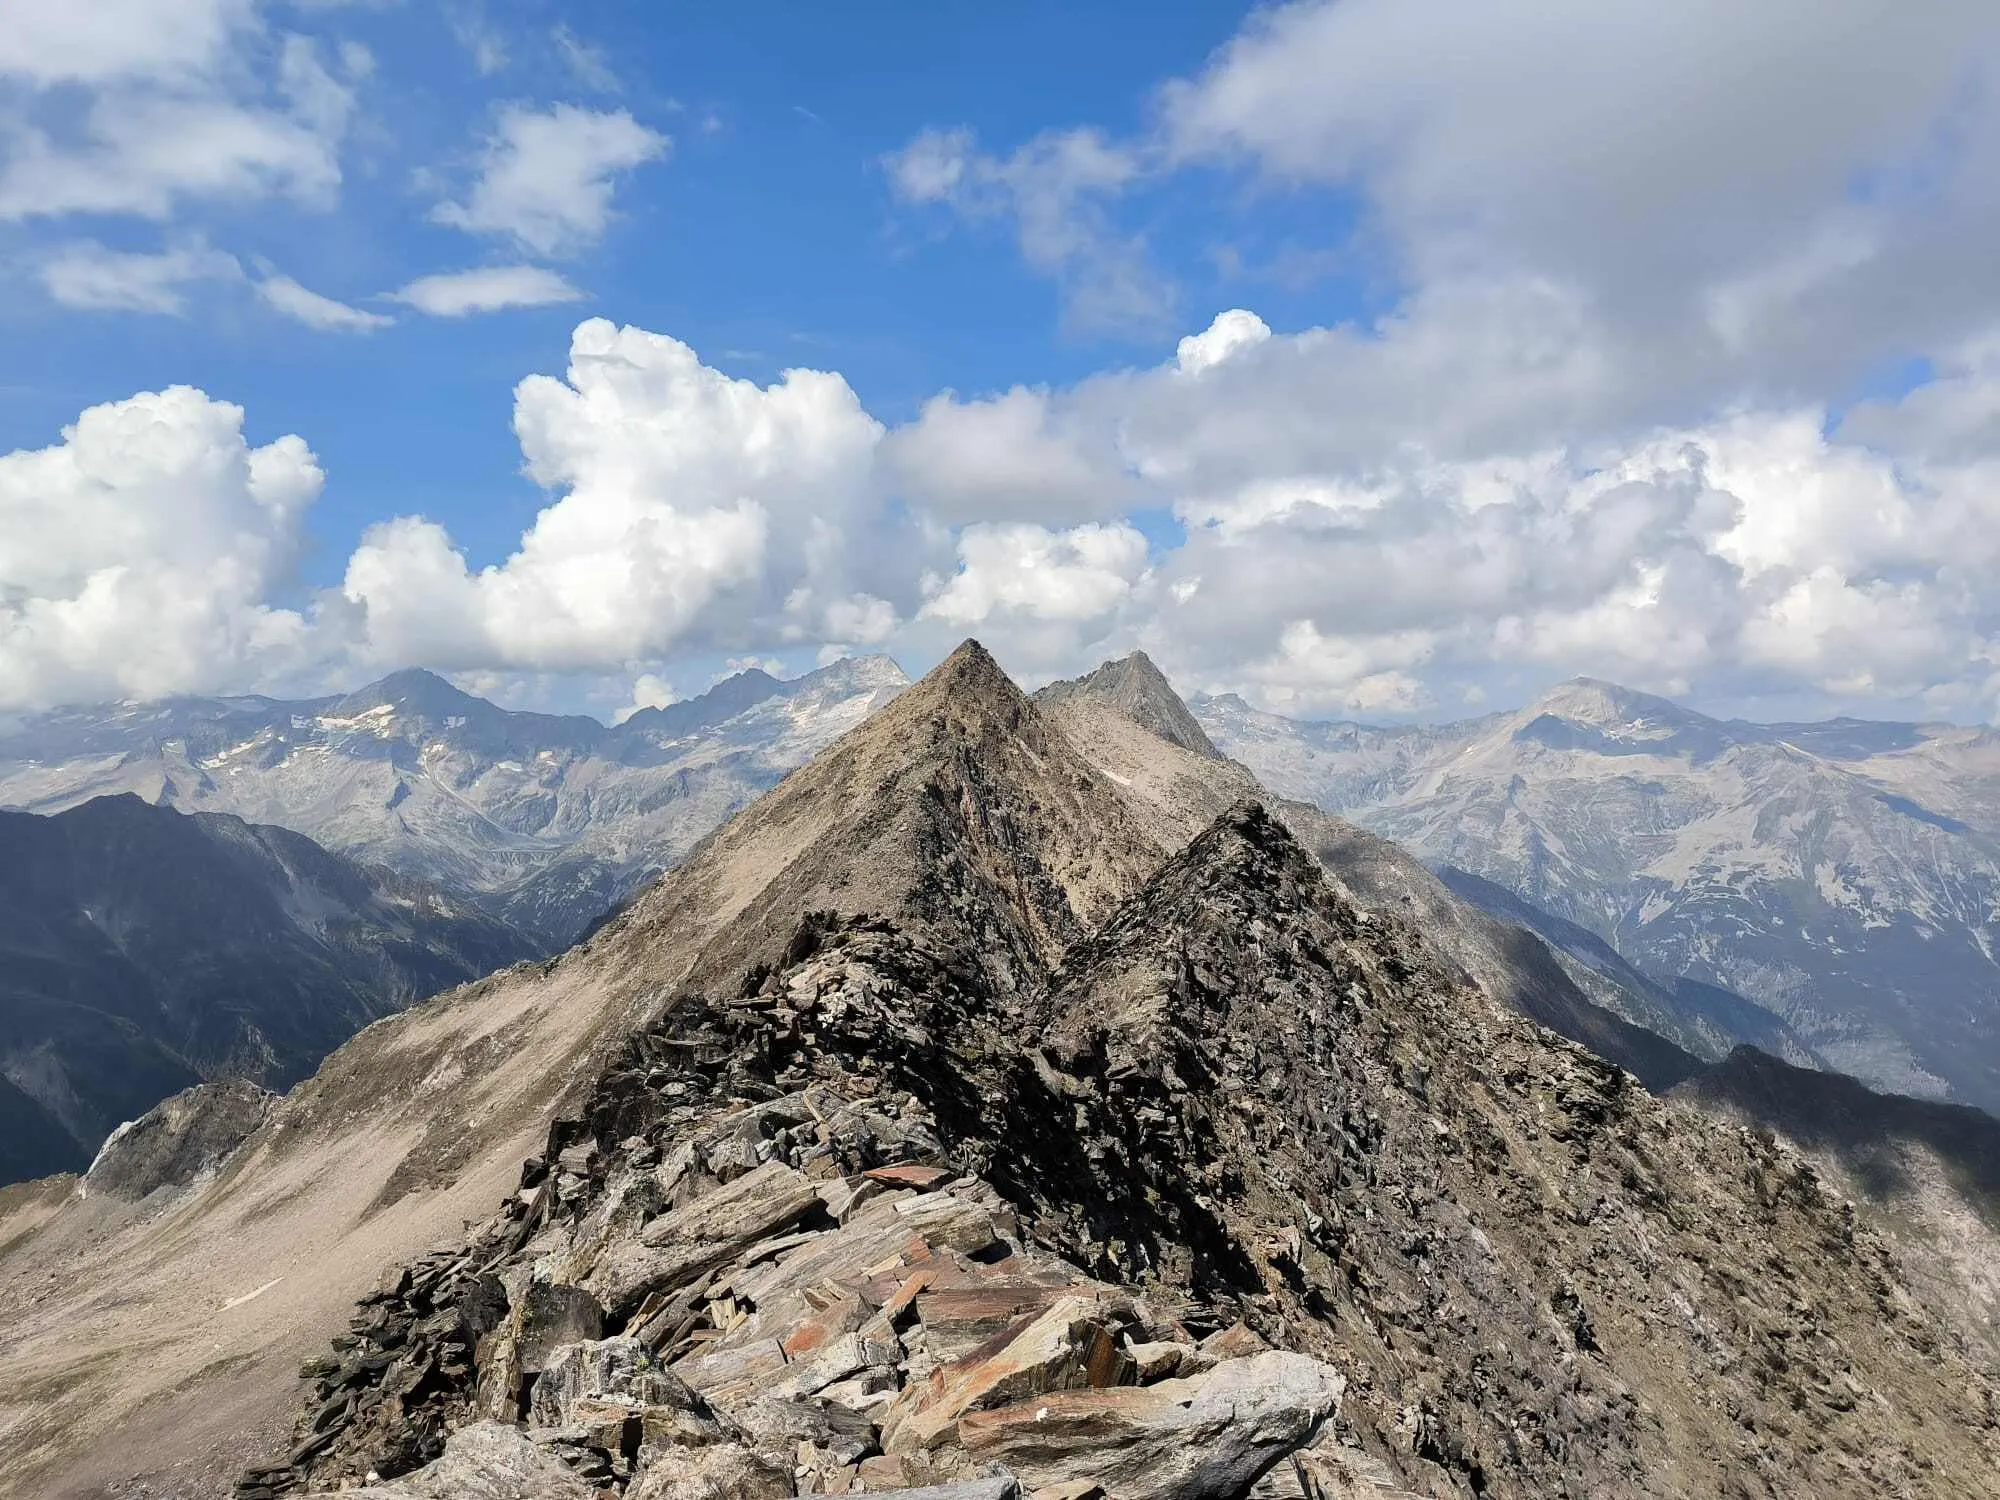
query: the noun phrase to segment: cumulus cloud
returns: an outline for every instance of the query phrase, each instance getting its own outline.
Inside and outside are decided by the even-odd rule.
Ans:
[[[1045,621],[1089,621],[1110,614],[1128,598],[1145,571],[1147,546],[1144,536],[1129,525],[1090,523],[1059,531],[1024,523],[967,526],[958,540],[959,570],[939,583],[922,610],[929,617],[972,628],[1010,613]]]
[[[671,338],[592,319],[576,329],[566,379],[531,375],[517,389],[514,423],[530,478],[559,495],[539,516],[505,563],[473,569],[440,525],[407,517],[371,530],[348,564],[342,593],[366,618],[367,651],[380,659],[554,670],[600,668],[607,662],[654,661],[694,644],[722,647],[785,638],[819,640],[829,596],[848,599],[842,553],[848,527],[867,509],[878,427],[840,376],[795,369],[767,388],[721,375]]]
[[[258,296],[272,309],[309,327],[323,331],[366,332],[388,326],[395,321],[391,317],[357,308],[310,290],[288,276],[271,272],[257,283]]]
[[[616,176],[665,155],[669,138],[639,123],[625,110],[600,112],[562,103],[544,111],[513,104],[502,109],[494,130],[482,148],[479,174],[465,200],[441,202],[432,212],[433,220],[477,233],[501,236],[540,256],[570,253],[597,242],[609,227]]]
[[[1253,347],[1269,338],[1272,331],[1259,316],[1245,309],[1231,309],[1218,314],[1206,330],[1178,340],[1175,365],[1183,374],[1196,375],[1223,362],[1242,349]]]
[[[1076,423],[1048,391],[1017,388],[996,396],[964,402],[948,391],[925,401],[918,420],[892,434],[885,445],[885,466],[911,504],[953,523],[1006,519],[1072,519],[1119,514],[1130,505],[1139,492],[1111,435],[1084,423]]]
[[[0,458],[0,703],[29,704],[82,693],[250,685],[307,669],[360,672],[415,662],[512,681],[574,673],[617,680],[616,701],[660,696],[687,657],[882,647],[921,659],[973,631],[1026,676],[1068,672],[1142,644],[1187,687],[1241,691],[1282,712],[1384,716],[1519,700],[1555,677],[1584,672],[1670,692],[1989,715],[2000,691],[2000,598],[2000,338],[1968,338],[1919,391],[1835,417],[1824,405],[1746,406],[1691,424],[1598,423],[1593,437],[1520,439],[1540,427],[1463,414],[1428,448],[1419,396],[1455,403],[1446,343],[1398,325],[1369,340],[1336,331],[1279,332],[1232,310],[1153,368],[933,408],[887,435],[837,373],[794,369],[766,386],[722,375],[679,340],[594,319],[575,329],[566,373],[519,383],[513,421],[526,472],[551,498],[506,558],[477,561],[434,519],[400,516],[367,532],[334,591],[297,611],[275,604],[319,470],[298,438],[249,449],[238,410],[183,389],[92,410],[52,449]],[[1185,540],[1154,541],[1097,499],[1088,477],[1121,474],[1134,500],[1172,508]],[[912,474],[950,475],[958,453],[987,489],[925,490]],[[1567,354],[1544,362],[1563,405],[1587,386]],[[980,517],[1003,502],[1010,445],[1034,502]]]
[[[310,627],[301,615],[268,603],[295,560],[303,515],[320,491],[323,476],[309,448],[294,435],[254,448],[242,436],[243,410],[184,386],[87,409],[54,446],[0,455],[0,704],[11,706],[163,694],[260,676],[304,660]]]
[[[580,300],[586,295],[551,269],[529,265],[483,267],[419,277],[390,295],[393,299],[432,316],[452,318],[511,308],[555,305]]]
[[[239,279],[242,270],[233,257],[197,244],[152,253],[114,251],[93,240],[63,245],[44,259],[37,272],[50,298],[67,307],[96,311],[133,311],[181,316],[186,310],[186,289],[195,282]]]

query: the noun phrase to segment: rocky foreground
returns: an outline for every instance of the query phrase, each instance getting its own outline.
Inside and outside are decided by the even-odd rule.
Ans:
[[[1772,1132],[1648,1093],[1632,1074],[1511,1009],[1422,928],[1422,902],[1368,906],[1253,795],[1176,832],[1221,782],[1092,763],[1066,731],[972,644],[735,820],[586,945],[369,1028],[186,1187],[0,1208],[0,1494],[273,1498],[351,1493],[416,1500],[597,1496],[703,1500],[832,1493],[1140,1497],[1958,1497],[2000,1491],[2000,1383],[1958,1260],[1914,1277],[1867,1207]]]
[[[239,1483],[238,1500],[323,1492],[379,1474],[364,1495],[754,1497],[942,1488],[956,1496],[1360,1496],[1411,1492],[1528,1495],[1959,1493],[2000,1473],[2000,1393],[1902,1288],[1893,1258],[1801,1160],[1769,1138],[1669,1111],[1616,1069],[1449,984],[1412,934],[1352,909],[1283,827],[1253,803],[1232,810],[1101,927],[1038,995],[1000,996],[978,968],[888,921],[809,916],[778,964],[727,996],[689,996],[630,1046],[576,1120],[559,1123],[516,1197],[466,1250],[393,1272],[324,1361],[293,1453]]]

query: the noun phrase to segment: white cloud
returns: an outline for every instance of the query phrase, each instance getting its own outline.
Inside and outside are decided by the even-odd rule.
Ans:
[[[480,174],[464,201],[439,203],[431,215],[437,222],[510,239],[536,254],[549,255],[572,252],[600,240],[609,225],[616,176],[665,155],[669,138],[638,123],[627,111],[597,112],[562,103],[542,112],[518,104],[505,107],[482,150]]]
[[[477,268],[420,277],[391,294],[393,299],[433,316],[456,317],[516,307],[548,306],[581,300],[586,295],[553,270],[528,265]]]
[[[1483,367],[1416,311],[1367,338],[1322,330],[1256,336],[1247,315],[1226,317],[1157,367],[936,409],[887,437],[838,374],[797,369],[766,386],[721,375],[678,340],[593,319],[576,328],[566,377],[530,376],[516,390],[514,424],[526,471],[551,498],[505,559],[476,560],[436,521],[406,515],[372,529],[349,560],[339,591],[298,612],[272,603],[319,472],[297,439],[248,451],[238,411],[184,390],[88,412],[61,449],[0,459],[0,700],[14,705],[139,682],[222,687],[339,662],[347,675],[413,661],[508,679],[576,673],[616,676],[618,702],[637,673],[663,679],[689,657],[883,646],[919,656],[974,630],[1022,673],[1068,671],[1142,644],[1187,686],[1239,690],[1286,712],[1391,715],[1474,701],[1515,702],[1551,678],[1583,672],[1674,692],[1903,711],[1991,714],[2000,685],[2000,359],[2000,338],[1968,338],[1927,388],[1832,419],[1821,405],[1747,407],[1704,421],[1637,428],[1593,405],[1584,324]],[[1001,505],[1009,440],[1022,453],[1018,483],[1042,494],[1004,520],[980,518],[977,486],[925,509],[909,482],[916,439],[927,471],[945,475],[963,451]],[[1161,549],[1126,520],[1088,510],[1097,465],[1126,477],[1133,499],[1174,508],[1186,542]],[[1548,437],[1541,420],[1566,410],[1591,414],[1587,439]],[[160,639],[126,644],[143,607],[168,620]]]
[[[1152,330],[1171,314],[1176,288],[1150,265],[1142,238],[1117,230],[1103,204],[1140,176],[1140,160],[1130,151],[1093,129],[1047,130],[1004,158],[979,151],[971,131],[926,129],[883,161],[894,194],[905,203],[943,205],[968,221],[1003,220],[1012,225],[1025,260],[1034,268],[1055,278],[1063,293],[1067,321],[1085,330]]]
[[[342,178],[337,153],[354,107],[353,79],[340,80],[324,66],[312,41],[291,35],[279,47],[274,75],[261,83],[252,80],[249,62],[209,74],[186,74],[166,62],[147,70],[129,57],[115,69],[107,61],[79,113],[64,99],[32,99],[0,122],[0,220],[51,218],[79,213],[124,214],[166,220],[183,200],[287,197],[312,208],[330,205]],[[343,52],[342,70],[362,68],[366,53]]]
[[[768,388],[723,376],[674,339],[593,319],[575,330],[567,380],[531,375],[517,389],[515,426],[530,477],[561,495],[541,513],[506,562],[475,570],[435,523],[408,517],[373,529],[348,564],[343,593],[366,616],[367,650],[379,659],[574,671],[624,661],[657,661],[692,642],[720,646],[781,638],[820,639],[815,598],[848,598],[841,554],[849,525],[869,506],[872,456],[881,431],[839,376],[794,369]]]
[[[1183,374],[1196,375],[1223,362],[1241,350],[1254,347],[1270,338],[1271,330],[1257,314],[1243,309],[1230,309],[1218,314],[1203,333],[1183,337],[1177,344],[1176,366]]]
[[[969,525],[958,538],[959,571],[940,582],[922,611],[928,617],[974,628],[1007,613],[1024,615],[1039,621],[1090,621],[1110,613],[1126,601],[1146,571],[1146,538],[1129,525],[1090,523],[1059,531],[1025,523]]]
[[[185,288],[196,282],[238,279],[242,270],[233,257],[195,244],[153,253],[114,251],[93,240],[63,245],[41,262],[37,272],[50,297],[65,306],[86,310],[120,310],[181,316],[186,310]]]
[[[579,84],[586,88],[602,93],[618,93],[621,87],[617,75],[611,68],[602,49],[584,43],[564,24],[556,28],[552,36],[557,51]]]
[[[208,71],[219,61],[233,35],[254,23],[254,0],[92,0],[86,4],[30,3],[10,8],[5,26],[0,26],[0,74],[25,79],[42,86],[69,83],[99,84],[118,79],[172,77]]]
[[[1574,0],[1306,0],[1260,10],[1200,74],[1163,90],[1161,149],[1169,163],[1244,162],[1277,181],[1353,191],[1398,255],[1406,279],[1533,274],[1585,289],[1613,321],[1670,344],[1714,338],[1759,371],[1811,377],[1832,357],[1869,358],[1890,326],[1924,339],[1961,325],[1965,292],[1992,293],[1993,275],[1971,250],[2000,224],[2000,141],[1992,86],[2000,56],[2000,12],[1979,0],[1917,0],[1888,10],[1864,0],[1779,0],[1758,6],[1699,0],[1671,8]]]
[[[257,283],[259,297],[273,309],[309,327],[324,331],[363,332],[389,326],[394,318],[354,307],[310,290],[288,276],[271,272]]]
[[[263,674],[282,663],[297,665],[307,647],[308,622],[267,602],[295,559],[303,514],[319,493],[323,478],[311,452],[297,436],[252,449],[242,437],[243,411],[188,387],[177,387],[87,409],[53,447],[0,455],[0,704],[15,706],[170,693]]]
[[[621,724],[641,710],[668,706],[681,700],[665,677],[651,673],[639,673],[633,683],[629,701],[613,715],[612,723]]]
[[[48,218],[78,213],[129,214],[165,220],[181,199],[287,196],[313,207],[327,203],[341,180],[334,142],[290,115],[209,99],[139,97],[96,101],[87,113],[79,142],[61,145],[46,131],[31,127],[14,132],[6,164],[0,168],[0,219]]]
[[[1063,404],[1052,400],[1049,392],[1017,388],[1000,395],[963,403],[947,391],[924,402],[919,420],[892,433],[884,447],[885,462],[909,503],[952,523],[1006,519],[1075,519],[1119,514],[1135,499],[1136,487],[1111,436],[1089,425],[1072,423]]]

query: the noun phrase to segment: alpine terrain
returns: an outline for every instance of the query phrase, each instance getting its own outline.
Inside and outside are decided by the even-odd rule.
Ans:
[[[1679,1006],[1710,1029],[1910,1095],[1954,1098],[2000,1111],[2000,737],[1986,729],[1857,721],[1766,725],[1716,720],[1611,684],[1578,679],[1518,711],[1444,726],[1380,729],[1358,724],[1305,724],[1254,710],[1232,696],[1197,700],[1192,707],[1209,737],[1275,789],[1359,821],[1431,862],[1454,889],[1509,921],[1530,923],[1568,954],[1574,969],[1602,969],[1605,946],[1656,980],[1665,1006]]]
[[[295,1082],[363,1025],[406,1004],[523,958],[528,945],[500,922],[412,880],[330,854],[302,836],[221,814],[187,815],[126,795],[99,798],[52,817],[0,811],[0,1183],[85,1167],[108,1133],[203,1078],[235,1077],[279,1087]]]
[[[913,1491],[931,1500],[1104,1497],[1969,1496],[2000,1486],[1994,1301],[1972,1268],[1994,1264],[1993,1207],[1964,1169],[1984,1116],[1854,1091],[1838,1139],[1786,1140],[1761,1118],[1820,1076],[1746,1051],[1711,1069],[1663,1041],[1637,1060],[1691,1070],[1667,1095],[1517,1009],[1550,1006],[1578,1027],[1601,1015],[1559,964],[1516,972],[1541,946],[1509,946],[1436,880],[1312,809],[1288,806],[1185,732],[1144,659],[1034,701],[973,642],[741,812],[568,954],[473,983],[370,1026],[260,1112],[212,1086],[178,1097],[111,1143],[85,1178],[19,1186],[0,1199],[0,1493],[34,1495],[706,1500]]]
[[[328,848],[432,883],[479,904],[545,952],[558,951],[737,809],[894,695],[908,680],[891,660],[880,656],[841,661],[788,683],[755,668],[736,674],[695,699],[640,711],[610,728],[591,718],[506,711],[422,670],[400,672],[344,697],[291,701],[256,698],[188,699],[57,711],[31,717],[0,737],[0,805],[51,813],[112,792],[190,811],[219,811],[301,832]]]

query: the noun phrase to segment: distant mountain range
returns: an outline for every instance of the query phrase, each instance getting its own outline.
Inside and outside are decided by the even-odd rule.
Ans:
[[[52,817],[0,811],[0,1182],[82,1168],[110,1130],[203,1078],[233,1075],[282,1088],[306,1074],[330,1051],[371,1021],[414,1001],[523,958],[530,946],[506,924],[418,882],[336,856],[298,834],[220,814],[187,815],[122,795],[100,798]]]
[[[2000,735],[1990,729],[1848,720],[1770,725],[1718,720],[1609,683],[1578,679],[1517,711],[1425,728],[1299,722],[1255,710],[1234,696],[1198,699],[1190,706],[1209,738],[1274,788],[1354,820],[1420,854],[1459,893],[1549,938],[1580,977],[1612,951],[1657,981],[1661,1000],[1690,1023],[1843,1071],[1897,1093],[2000,1106]],[[1743,998],[1764,1009],[1782,1028],[1759,1038]]]
[[[877,656],[842,661],[789,682],[749,669],[689,701],[642,711],[610,728],[590,718],[506,711],[422,670],[402,671],[344,697],[286,701],[261,697],[191,698],[51,712],[0,734],[0,806],[52,813],[116,792],[187,811],[216,811],[295,830],[330,849],[427,881],[475,902],[547,952],[559,951],[647,879],[673,863],[723,820],[897,693],[908,681],[893,661]]]
[[[177,1097],[119,1136],[88,1175],[0,1192],[0,1492],[56,1500],[126,1494],[327,1497],[786,1495],[1433,1496],[1936,1497],[1994,1493],[2000,1121],[1970,1108],[1896,1099],[1744,1049],[1711,1066],[1597,1008],[1536,936],[1487,917],[1391,843],[1259,787],[1248,770],[1205,749],[1142,657],[1033,701],[973,642],[736,816],[559,960],[517,966],[367,1027],[282,1098],[211,1085]]]

